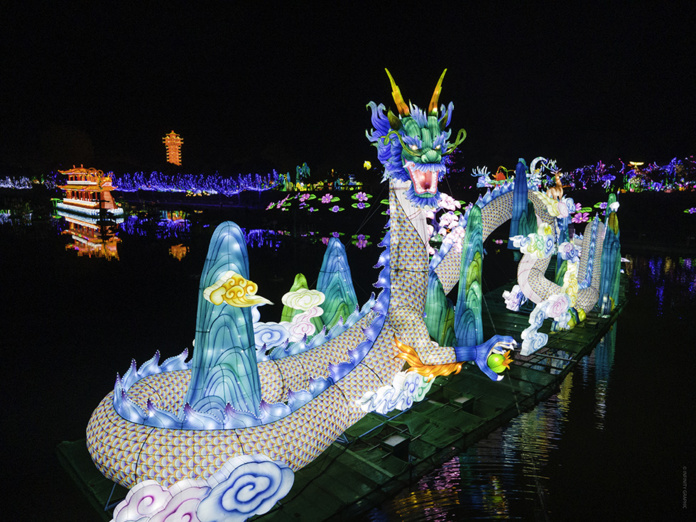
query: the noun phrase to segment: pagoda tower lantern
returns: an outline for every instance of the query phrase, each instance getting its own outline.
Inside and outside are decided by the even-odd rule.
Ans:
[[[181,166],[181,146],[183,143],[183,139],[177,134],[173,130],[163,138],[163,143],[165,144],[167,155],[167,162],[180,166]]]

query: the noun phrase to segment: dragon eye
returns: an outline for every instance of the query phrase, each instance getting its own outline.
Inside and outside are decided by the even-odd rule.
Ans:
[[[439,145],[438,144],[435,148],[436,150],[440,150],[441,146]]]
[[[418,150],[417,146],[416,145],[412,145],[410,146],[411,150],[415,151]]]

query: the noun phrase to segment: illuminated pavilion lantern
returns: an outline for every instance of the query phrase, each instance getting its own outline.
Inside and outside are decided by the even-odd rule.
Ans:
[[[173,130],[163,138],[163,142],[165,145],[167,153],[167,162],[180,166],[181,164],[181,146],[183,143],[183,139],[177,134]]]
[[[644,162],[640,162],[630,161],[629,164],[630,167],[634,169],[637,173],[642,173],[641,168],[644,164]]]
[[[117,243],[121,240],[114,235],[114,227],[123,222],[123,209],[117,206],[111,193],[114,189],[111,177],[94,168],[86,168],[82,166],[59,172],[67,177],[67,183],[57,186],[65,192],[64,198],[56,204],[57,215],[65,219],[68,227],[63,233],[71,235],[74,243],[66,246],[67,249],[77,250],[79,256],[114,258],[118,260]]]

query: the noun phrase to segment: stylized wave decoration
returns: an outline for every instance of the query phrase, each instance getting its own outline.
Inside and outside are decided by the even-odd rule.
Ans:
[[[258,349],[263,346],[267,349],[271,349],[284,344],[289,340],[289,332],[281,324],[273,322],[265,322],[263,323],[254,323],[254,328],[255,344]]]
[[[526,236],[518,235],[510,238],[516,248],[519,248],[522,253],[533,255],[539,259],[544,259],[550,256],[554,251],[555,245],[555,241],[553,229],[548,224],[541,224],[536,233],[529,234]]]
[[[279,327],[286,331],[287,337],[284,342],[277,345],[266,355],[265,349],[263,355],[257,351],[257,360],[261,361],[266,359],[277,360],[286,357],[299,354],[316,348],[328,341],[337,337],[354,325],[368,313],[371,311],[373,305],[376,301],[373,293],[371,299],[360,309],[356,309],[345,321],[341,318],[329,331],[325,326],[322,330],[315,334],[309,339],[307,335],[295,342],[291,342],[290,334],[287,329],[287,324],[280,322]],[[261,328],[264,336],[269,333],[264,331],[265,325],[271,324],[274,325],[279,323],[255,323],[255,328]],[[261,348],[257,341],[257,350]],[[294,317],[300,317],[300,314]]]
[[[135,485],[128,493],[125,499],[115,508],[113,522],[154,522],[177,521],[222,522],[241,521],[253,516],[267,513],[277,501],[287,495],[294,482],[294,473],[287,465],[279,461],[273,461],[264,455],[256,454],[235,457],[226,462],[219,471],[215,473],[208,479],[185,479],[166,489],[154,480],[146,480]]]
[[[546,318],[553,318],[561,325],[567,325],[571,317],[569,310],[571,306],[571,297],[564,293],[562,294],[553,294],[547,299],[537,304],[529,317],[529,322],[530,326],[523,331],[521,335],[523,342],[520,354],[524,356],[530,355],[546,345],[548,338],[548,334],[537,332]]]
[[[502,294],[506,304],[506,308],[513,311],[519,311],[520,308],[527,300],[519,285],[515,284],[510,291],[504,291]]]
[[[399,372],[394,377],[393,384],[384,386],[373,392],[366,392],[360,400],[356,401],[357,405],[365,412],[376,412],[385,415],[395,409],[406,410],[412,407],[413,403],[423,400],[434,382],[434,379],[428,379],[417,373],[413,372]]]

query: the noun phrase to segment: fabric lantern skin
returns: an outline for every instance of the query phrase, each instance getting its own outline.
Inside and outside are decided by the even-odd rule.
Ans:
[[[243,233],[234,222],[223,222],[215,231],[211,240],[200,283],[191,381],[185,401],[197,411],[222,417],[228,403],[236,410],[258,415],[261,398],[261,387],[257,367],[252,315],[249,307],[230,306],[224,303],[217,305],[205,298],[206,290],[220,284],[221,276],[228,272],[233,272],[248,280],[249,276],[248,256]]]

